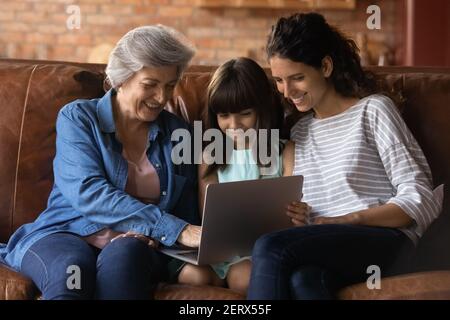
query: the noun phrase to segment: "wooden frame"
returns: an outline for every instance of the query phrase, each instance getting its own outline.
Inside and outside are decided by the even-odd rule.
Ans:
[[[195,6],[207,8],[219,8],[223,7],[244,8],[278,8],[282,9],[286,8],[307,9],[354,9],[356,6],[356,0],[195,0]]]

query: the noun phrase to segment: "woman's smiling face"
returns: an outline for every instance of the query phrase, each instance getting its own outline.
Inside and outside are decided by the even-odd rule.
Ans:
[[[304,112],[308,111],[317,106],[330,86],[327,79],[331,73],[328,65],[320,69],[315,68],[300,62],[296,62],[286,58],[282,58],[278,56],[275,56],[270,59],[270,67],[279,92],[283,94],[285,98],[289,99],[296,107],[299,111]]]
[[[122,111],[130,118],[142,121],[149,122],[153,121],[157,118],[169,99],[173,96],[173,92],[178,80],[177,66],[165,66],[156,68],[150,67],[145,67],[138,71],[119,87],[118,92],[118,100]]]

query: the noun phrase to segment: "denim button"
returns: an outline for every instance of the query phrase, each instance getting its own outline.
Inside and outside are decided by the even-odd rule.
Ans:
[[[160,166],[157,162],[155,165],[155,168],[159,168]]]
[[[167,192],[166,191],[162,191],[162,195],[165,196],[166,196]]]
[[[166,239],[165,235],[164,237],[163,235],[161,238],[161,241],[165,241]]]

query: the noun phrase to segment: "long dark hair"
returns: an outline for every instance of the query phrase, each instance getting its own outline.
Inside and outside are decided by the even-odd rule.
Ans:
[[[282,104],[276,92],[273,84],[269,79],[263,69],[254,60],[244,57],[232,59],[222,64],[215,72],[209,84],[207,91],[207,127],[210,128],[220,129],[217,119],[218,113],[238,113],[246,109],[251,108],[255,110],[257,117],[255,129],[259,135],[259,129],[268,129],[269,133],[271,129],[280,129],[282,125],[284,116]],[[218,169],[226,166],[226,154],[224,154],[223,164],[213,163],[207,169],[204,176],[206,176]],[[267,150],[271,150],[270,137],[267,142]],[[223,141],[227,139],[226,135],[222,133]],[[256,155],[257,150],[253,149],[254,155]]]
[[[377,87],[375,77],[372,73],[363,70],[360,62],[359,51],[357,46],[353,40],[347,38],[338,30],[328,24],[323,16],[317,13],[298,13],[286,18],[280,18],[273,27],[267,43],[266,50],[268,59],[277,56],[306,64],[317,69],[321,68],[323,58],[327,56],[331,57],[333,64],[333,69],[330,80],[337,92],[346,97],[357,97],[361,98],[376,92]]]

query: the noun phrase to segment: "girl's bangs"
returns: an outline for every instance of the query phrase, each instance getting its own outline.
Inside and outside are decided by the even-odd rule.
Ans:
[[[240,79],[230,79],[221,83],[216,89],[214,93],[210,98],[209,105],[210,109],[215,113],[238,113],[249,108],[256,108],[260,102],[258,101],[257,97],[251,94],[255,89]]]

